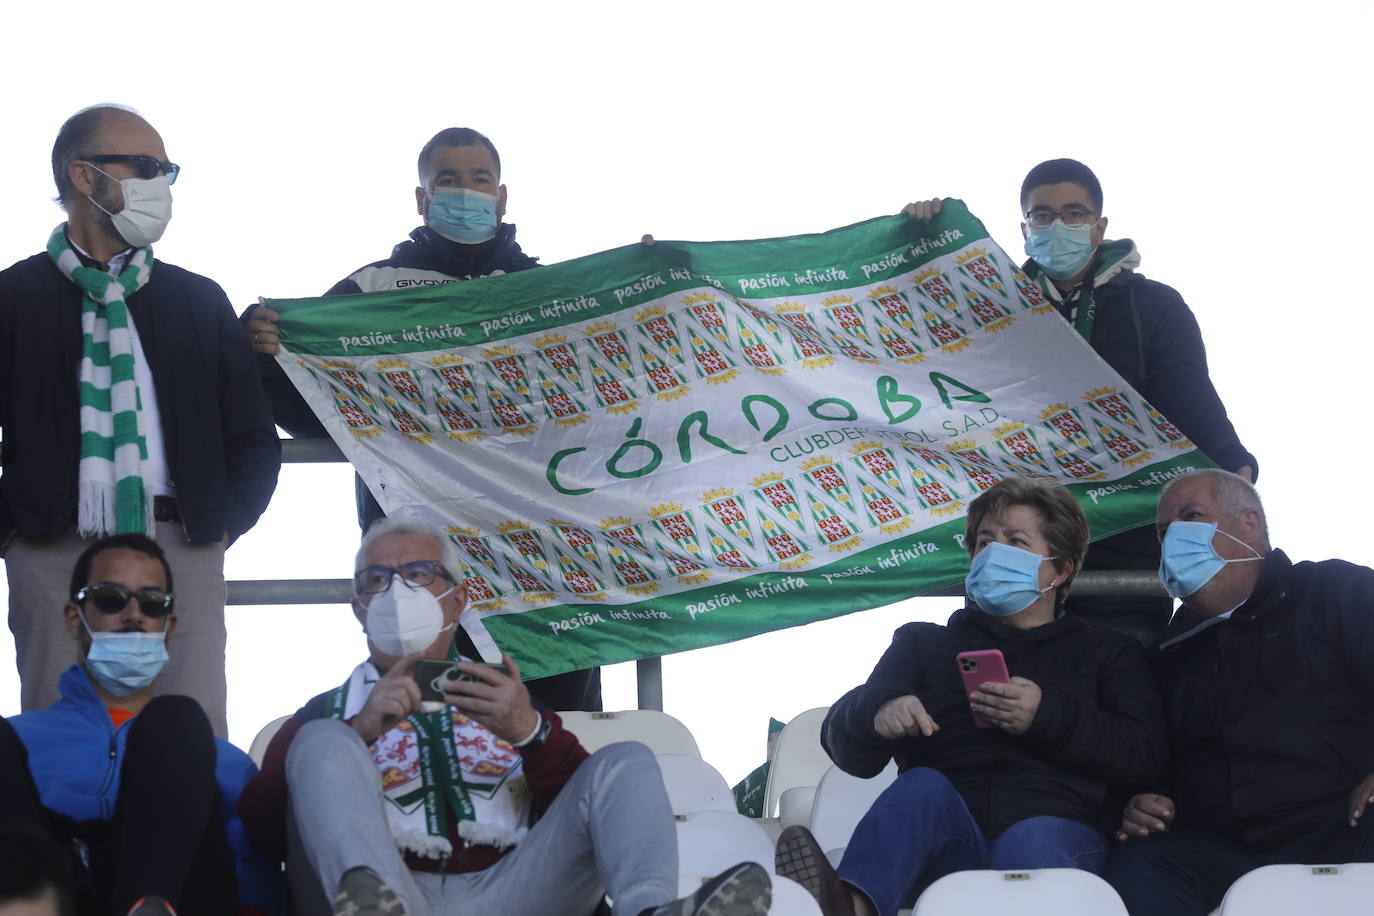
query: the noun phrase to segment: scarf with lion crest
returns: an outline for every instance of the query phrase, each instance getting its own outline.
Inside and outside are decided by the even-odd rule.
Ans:
[[[84,266],[66,235],[65,226],[60,226],[51,234],[46,250],[60,271],[82,290],[82,353],[79,372],[80,439],[78,533],[88,538],[120,533],[154,533],[151,490],[144,476],[147,447],[141,397],[135,378],[133,338],[126,299],[148,282],[153,262],[151,246],[136,250],[117,278],[97,268]]]
[[[395,843],[402,850],[433,858],[445,858],[453,852],[448,836],[449,817],[456,817],[458,835],[468,843],[506,848],[517,844],[529,830],[532,810],[519,752],[477,722],[449,705],[434,713],[416,712],[377,738],[371,749],[379,771],[388,823]],[[327,695],[326,714],[333,719],[350,719],[358,713],[382,675],[370,660],[355,667],[347,682]]]

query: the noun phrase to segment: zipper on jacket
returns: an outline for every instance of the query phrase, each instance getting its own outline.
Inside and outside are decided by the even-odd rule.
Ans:
[[[108,799],[108,792],[118,768],[117,730],[109,735],[107,762],[107,770],[98,795],[101,807],[102,819],[107,821],[112,819],[113,814]]]
[[[113,807],[108,797],[109,790],[119,772],[119,764],[118,737],[119,731],[130,725],[131,719],[116,728],[111,721],[112,730],[109,734],[107,762],[107,770],[99,791],[99,798],[103,819],[109,822],[113,817]],[[105,720],[109,721],[107,712]]]

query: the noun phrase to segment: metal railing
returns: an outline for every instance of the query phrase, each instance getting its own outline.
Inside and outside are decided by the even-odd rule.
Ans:
[[[352,596],[351,582],[348,578],[330,579],[235,580],[227,582],[227,605],[348,604]],[[1078,596],[1167,596],[1158,578],[1152,571],[1086,571],[1079,573],[1071,587],[1071,594]],[[282,444],[283,463],[341,463],[347,461],[332,439],[283,439]],[[660,657],[649,657],[636,661],[639,709],[663,710],[662,664]],[[953,586],[920,597],[958,597],[963,595],[961,587]]]

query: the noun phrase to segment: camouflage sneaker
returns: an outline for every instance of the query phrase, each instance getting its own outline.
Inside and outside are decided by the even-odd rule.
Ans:
[[[692,895],[658,907],[651,911],[652,916],[766,916],[772,900],[771,881],[767,872],[759,864],[744,862],[727,869],[706,883]]]
[[[395,892],[375,871],[367,867],[356,867],[343,874],[334,901],[333,912],[335,916],[405,916],[405,905]]]

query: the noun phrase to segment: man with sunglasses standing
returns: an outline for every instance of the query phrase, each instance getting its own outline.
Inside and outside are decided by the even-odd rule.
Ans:
[[[156,695],[176,627],[172,572],[162,548],[143,534],[116,535],[92,543],[77,559],[70,578],[69,598],[60,616],[69,643],[78,647],[81,660],[62,675],[60,699],[47,708],[0,720],[0,822],[19,822],[58,842],[70,857],[79,912],[166,916],[170,913],[236,914],[244,907],[274,913],[281,898],[272,867],[246,844],[235,810],[237,798],[256,768],[242,751],[213,736],[209,720],[198,704],[185,696]]]
[[[59,676],[71,661],[71,642],[50,609],[62,603],[61,582],[92,538],[133,531],[155,537],[167,551],[183,585],[181,650],[162,676],[165,692],[189,695],[203,705],[218,735],[226,735],[223,550],[255,523],[274,491],[281,450],[243,330],[220,287],[205,278],[153,258],[152,247],[172,216],[170,186],[180,169],[168,160],[160,135],[142,118],[126,109],[105,105],[80,111],[63,125],[54,144],[51,166],[67,221],[52,233],[43,252],[0,272],[0,539],[9,584],[10,622],[16,644],[24,710],[44,708],[57,698]]]
[[[1107,240],[1102,187],[1094,172],[1081,162],[1066,158],[1042,162],[1029,171],[1020,189],[1021,232],[1029,259],[1022,267],[1075,329],[1116,372],[1218,465],[1252,482],[1257,474],[1257,461],[1240,441],[1209,374],[1201,332],[1193,314],[1177,290],[1139,274],[1140,253],[1131,239]],[[1159,641],[1173,609],[1170,598],[1146,596],[1070,597],[1067,609],[1089,620],[1131,633],[1149,646]],[[1153,528],[1144,525],[1092,543],[1084,563],[1084,570],[1157,570],[1161,550]],[[906,205],[907,216],[928,221],[941,211],[939,199]]]

